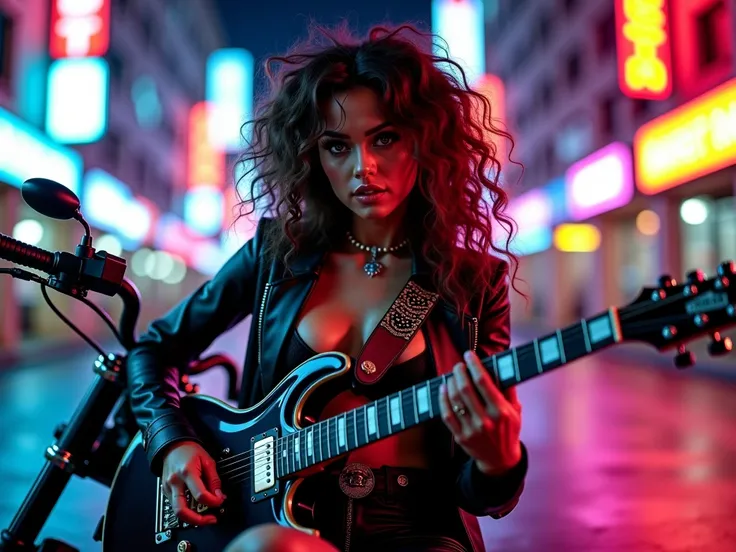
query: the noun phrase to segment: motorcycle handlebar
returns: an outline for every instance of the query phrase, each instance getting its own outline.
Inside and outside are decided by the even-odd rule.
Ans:
[[[0,257],[12,262],[18,264],[46,272],[53,275],[57,273],[58,254],[22,242],[4,234],[0,234]]]
[[[93,278],[98,282],[103,281],[107,275],[111,275],[107,284],[103,286],[93,286],[93,290],[102,292],[108,295],[116,294],[123,300],[123,309],[119,324],[119,331],[123,346],[128,350],[136,344],[135,329],[140,312],[141,301],[139,292],[133,282],[123,277],[125,268],[124,261],[103,253],[102,262],[104,266],[93,266],[90,271],[97,270],[96,274],[86,277],[83,273],[84,261],[91,261],[66,252],[52,252],[22,242],[4,234],[0,234],[0,257],[14,263],[43,271],[53,276],[63,273],[75,275],[75,280],[90,282]],[[104,262],[108,259],[112,259],[110,271],[105,275]],[[118,276],[114,276],[113,272],[117,272]],[[113,284],[117,281],[118,285]]]

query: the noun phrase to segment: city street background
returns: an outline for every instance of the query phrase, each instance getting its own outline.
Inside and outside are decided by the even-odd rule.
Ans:
[[[310,21],[331,28],[345,21],[360,39],[374,24],[407,22],[438,35],[467,72],[471,86],[490,99],[494,124],[509,131],[515,141],[511,163],[509,142],[494,140],[502,167],[500,182],[511,198],[507,211],[519,226],[510,247],[519,258],[519,292],[511,292],[513,337],[516,345],[634,300],[643,288],[672,280],[697,282],[696,268],[712,278],[720,262],[736,259],[736,0],[380,0],[343,2],[288,0],[0,0],[0,233],[51,251],[73,251],[83,232],[78,222],[48,219],[29,207],[20,195],[23,181],[34,176],[55,179],[78,195],[97,248],[126,259],[126,273],[143,297],[138,332],[208,280],[253,233],[255,217],[236,218],[241,124],[253,116],[265,86],[263,61],[306,39]],[[519,391],[524,406],[522,436],[529,449],[530,465],[526,488],[518,507],[502,520],[481,520],[490,552],[641,552],[732,552],[736,544],[736,352],[711,358],[706,337],[689,346],[698,363],[686,371],[673,367],[673,351],[661,354],[647,344],[625,344],[523,384]],[[48,308],[37,285],[0,275],[0,529],[6,529],[40,467],[54,428],[70,416],[92,378],[93,353]],[[73,479],[41,535],[62,539],[85,552],[101,548],[89,539],[105,506],[107,490],[93,481]],[[109,344],[107,328],[81,302],[51,291],[52,299],[85,333]],[[242,364],[249,320],[211,346]],[[215,370],[197,378],[202,392],[222,396],[226,383],[222,372]],[[90,293],[90,299],[119,319],[120,301]],[[495,228],[497,244],[507,238]]]

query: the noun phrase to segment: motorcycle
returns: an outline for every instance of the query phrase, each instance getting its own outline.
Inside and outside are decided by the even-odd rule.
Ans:
[[[0,234],[0,258],[46,273],[48,278],[18,267],[0,269],[0,273],[39,284],[44,299],[52,311],[98,354],[93,364],[93,381],[69,421],[58,425],[54,432],[54,440],[45,450],[45,462],[7,529],[0,534],[0,552],[79,552],[77,548],[54,538],[44,539],[39,545],[34,544],[71,477],[88,478],[110,487],[124,453],[139,430],[127,399],[125,354],[108,353],[93,339],[85,334],[54,305],[47,291],[48,287],[82,302],[100,317],[127,353],[136,343],[135,328],[140,314],[141,296],[134,283],[125,277],[126,259],[94,249],[89,225],[83,217],[79,198],[65,186],[46,178],[31,178],[22,184],[21,193],[25,202],[38,213],[54,219],[78,221],[84,227],[84,234],[74,252],[48,251]],[[214,354],[194,361],[181,372],[179,388],[186,395],[196,394],[200,389],[190,378],[218,366],[224,368],[228,377],[228,398],[234,400],[237,395],[237,370],[232,360],[224,354]],[[87,298],[89,291],[122,299],[123,308],[117,327],[110,315]],[[92,538],[101,541],[102,517]],[[110,426],[105,424],[110,417],[114,423]]]

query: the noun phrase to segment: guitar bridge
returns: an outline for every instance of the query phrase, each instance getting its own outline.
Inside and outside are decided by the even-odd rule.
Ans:
[[[193,526],[188,523],[180,521],[174,512],[172,503],[163,491],[163,483],[161,478],[157,478],[157,483],[155,535],[155,540],[156,544],[161,544],[170,540],[175,529],[185,529]],[[209,507],[203,504],[198,503],[192,496],[189,490],[185,490],[185,498],[190,509],[202,514],[208,511]]]

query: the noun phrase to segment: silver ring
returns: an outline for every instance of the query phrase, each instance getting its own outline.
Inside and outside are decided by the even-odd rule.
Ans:
[[[458,405],[454,405],[453,408],[453,412],[458,415],[463,417],[466,413],[466,411],[464,407]]]

